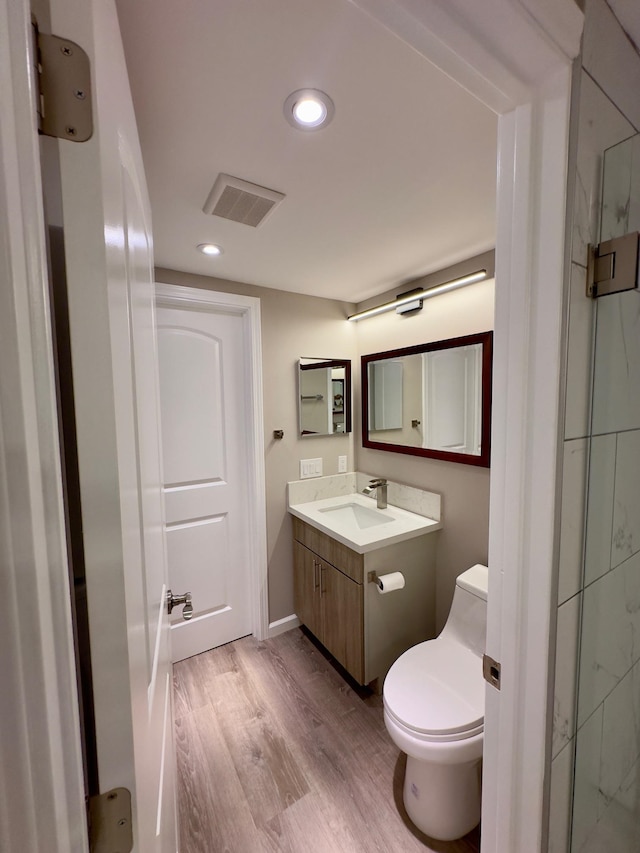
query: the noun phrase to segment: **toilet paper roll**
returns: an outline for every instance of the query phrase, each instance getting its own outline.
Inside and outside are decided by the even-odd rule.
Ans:
[[[382,575],[377,577],[377,586],[379,594],[384,594],[404,588],[405,584],[405,580],[404,576],[401,572],[397,571]]]

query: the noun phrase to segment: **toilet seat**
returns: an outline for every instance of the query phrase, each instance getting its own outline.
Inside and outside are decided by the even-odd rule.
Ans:
[[[406,651],[392,666],[384,683],[383,693],[385,712],[405,733],[418,740],[435,743],[449,742],[468,739],[482,733],[484,728],[484,684],[481,659],[467,648],[448,638],[442,637],[419,644]]]

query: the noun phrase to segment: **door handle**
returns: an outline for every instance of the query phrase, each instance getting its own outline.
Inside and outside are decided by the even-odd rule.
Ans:
[[[166,596],[167,611],[170,615],[173,609],[173,608],[180,605],[184,605],[182,613],[183,620],[190,620],[193,615],[192,596],[191,591],[181,595],[173,595],[171,590],[168,590]]]

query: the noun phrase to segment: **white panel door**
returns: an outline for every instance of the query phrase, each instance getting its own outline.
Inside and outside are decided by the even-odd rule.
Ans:
[[[246,331],[243,314],[217,307],[174,306],[160,298],[157,311],[163,456],[165,481],[165,503],[170,585],[175,593],[192,592],[194,616],[186,623],[177,608],[172,615],[171,632],[173,661],[181,660],[251,633],[251,571],[248,461],[250,457],[250,418]]]
[[[90,141],[80,144],[59,142],[75,406],[96,727],[99,785],[102,792],[121,785],[132,791],[134,850],[140,853],[176,853],[176,839],[171,678],[168,617],[166,610],[167,571],[162,486],[152,245],[149,204],[114,0],[50,0],[52,30],[79,43],[90,55],[93,80],[95,133]]]

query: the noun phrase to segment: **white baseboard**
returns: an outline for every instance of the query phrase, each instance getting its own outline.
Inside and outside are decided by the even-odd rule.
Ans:
[[[300,626],[301,623],[296,614],[292,614],[289,616],[281,619],[269,624],[268,633],[268,638],[272,638],[290,630]]]

